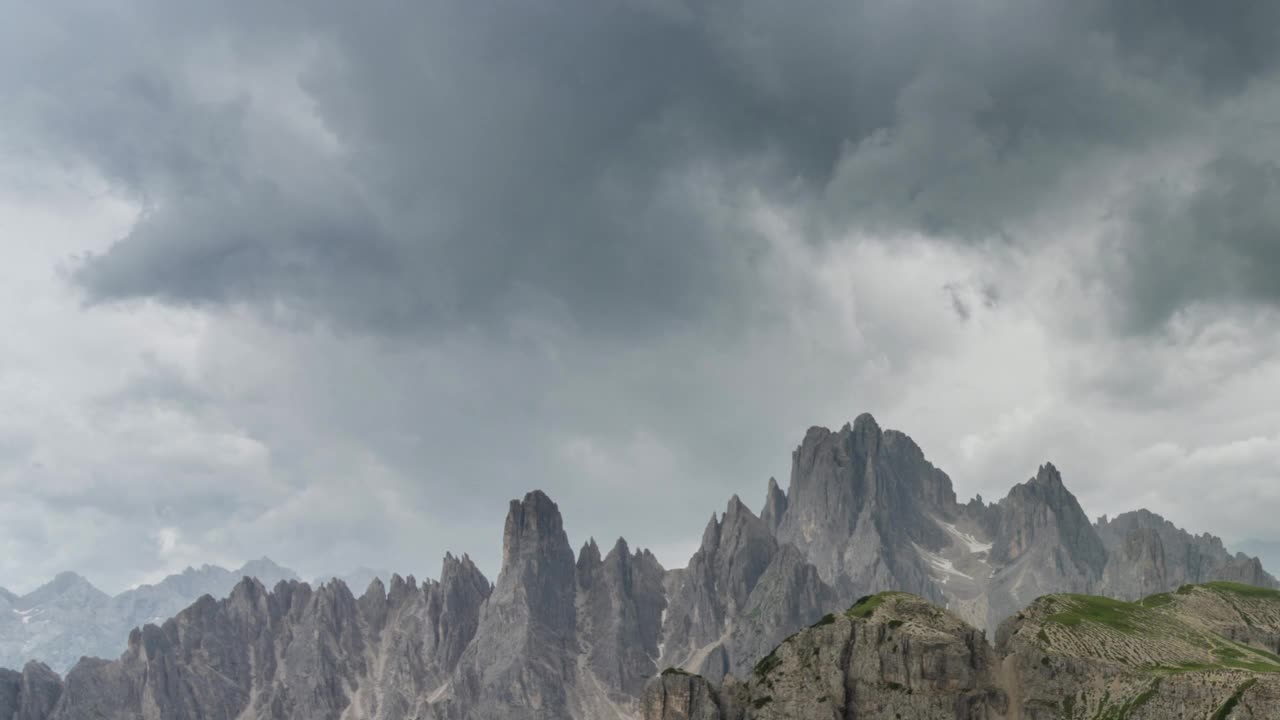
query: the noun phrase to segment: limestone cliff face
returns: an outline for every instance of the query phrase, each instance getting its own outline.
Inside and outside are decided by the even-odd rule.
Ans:
[[[994,571],[988,586],[988,609],[986,626],[992,627],[1016,610],[1037,597],[1052,592],[1089,593],[1097,587],[1107,560],[1107,551],[1076,499],[1065,487],[1058,471],[1052,464],[1044,464],[1032,479],[1015,487],[996,506],[993,546],[990,555]]]
[[[980,632],[917,596],[892,593],[867,599],[843,613],[828,615],[810,628],[788,639],[756,664],[743,683],[729,683],[718,689],[697,676],[665,676],[652,682],[645,697],[645,720],[670,720],[689,716],[687,708],[699,708],[702,717],[720,720],[778,720],[798,718],[906,718],[960,720],[1002,717],[1008,700],[995,685],[996,658]]]
[[[883,432],[870,415],[864,414],[835,434],[823,428],[811,428],[793,455],[791,486],[777,532],[778,540],[796,546],[818,570],[822,579],[844,595],[899,588],[941,601],[942,595],[916,547],[937,548],[949,542],[945,532],[930,516],[939,510],[948,511],[956,504],[949,479],[925,460],[918,447],[900,432]]]
[[[682,672],[667,671],[654,680],[645,693],[641,710],[641,720],[722,720],[724,713],[715,688],[703,677]]]
[[[735,495],[720,518],[713,517],[704,532],[702,545],[685,569],[670,575],[667,615],[663,627],[664,649],[660,661],[663,666],[685,667],[717,681],[727,673],[741,671],[782,638],[814,620],[836,604],[836,593],[820,579],[818,572],[796,548],[776,541],[765,521],[755,516]]]
[[[704,531],[701,545],[685,568],[673,574],[669,581],[667,616],[663,625],[664,645],[661,662],[668,665],[701,669],[709,654],[726,641],[731,621],[746,604],[749,595],[777,552],[777,543],[765,524],[734,496],[721,516],[712,516]]]
[[[631,552],[625,540],[620,539],[602,560],[593,540],[580,554],[578,565],[578,615],[580,646],[585,664],[599,681],[609,688],[615,702],[625,702],[639,695],[646,681],[656,674],[662,619],[667,606],[663,584],[664,570],[648,550]]]
[[[1218,580],[1230,581],[1265,587],[1274,587],[1276,582],[1257,559],[1229,552],[1220,539],[1207,533],[1197,536],[1178,528],[1160,516],[1147,510],[1139,510],[1122,514],[1111,520],[1100,518],[1095,527],[1109,554],[1101,585],[1097,589],[1099,593],[1123,599],[1135,599],[1188,584],[1195,584]]]
[[[440,712],[444,717],[525,718],[552,719],[576,716],[571,689],[576,685],[577,627],[575,563],[557,506],[543,493],[535,490],[520,501],[512,501],[504,529],[502,571],[491,595],[481,608],[475,637],[463,654]]]

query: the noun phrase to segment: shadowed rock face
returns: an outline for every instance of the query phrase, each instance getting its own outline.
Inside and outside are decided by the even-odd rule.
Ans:
[[[25,666],[22,672],[0,669],[0,718],[7,720],[42,720],[50,716],[62,694],[62,683],[58,676],[46,665],[33,661]]]
[[[1230,555],[1215,537],[1190,535],[1145,510],[1090,524],[1054,466],[1047,464],[998,503],[957,503],[950,481],[910,439],[864,416],[836,432],[814,427],[795,452],[789,492],[770,479],[760,517],[735,497],[706,525],[701,544],[685,568],[665,572],[652,554],[619,540],[606,554],[591,540],[574,559],[557,505],[537,490],[510,504],[504,529],[502,572],[492,586],[467,556],[446,555],[438,580],[374,579],[358,598],[340,580],[313,586],[289,580],[269,591],[258,581],[243,580],[224,601],[205,596],[167,622],[134,630],[119,660],[83,659],[63,681],[42,665],[0,673],[0,719],[171,718],[395,720],[717,718],[845,717],[833,709],[863,717],[1000,717],[1005,699],[1025,717],[1056,717],[1016,689],[1036,688],[1040,700],[1064,689],[1036,675],[1043,653],[1018,666],[1005,658],[994,667],[978,627],[991,628],[1039,595],[1068,591],[1137,597],[1207,580],[1236,580],[1271,588],[1275,583],[1255,559]],[[1205,600],[1195,607],[1221,637],[1280,650],[1280,635],[1251,615],[1233,617]],[[802,682],[791,671],[758,679],[756,669],[781,642],[775,657],[802,668],[826,656],[837,670]],[[883,612],[842,615],[856,597],[887,590],[909,590],[949,611],[895,595]],[[93,602],[92,588],[68,575],[46,589],[46,602]],[[1048,656],[1063,678],[1107,662],[1105,654],[1081,659],[1064,651]],[[671,666],[706,676],[666,672],[657,695],[642,692],[646,682]],[[1219,696],[1173,681],[1168,686],[1200,703]],[[15,596],[0,593],[0,619],[16,616]],[[803,653],[789,636],[817,622]],[[1035,605],[1008,628],[1032,627]],[[1246,696],[1265,699],[1266,682]],[[1095,711],[1104,696],[1090,690]],[[1011,630],[1004,638],[1037,637]],[[1025,678],[1009,686],[1010,672]]]
[[[586,664],[598,679],[615,693],[615,701],[623,702],[640,694],[645,682],[656,674],[662,618],[667,605],[663,586],[664,570],[648,550],[632,552],[621,537],[606,557],[600,561],[597,548],[591,555],[585,548],[579,559],[579,586],[578,605],[579,631]]]

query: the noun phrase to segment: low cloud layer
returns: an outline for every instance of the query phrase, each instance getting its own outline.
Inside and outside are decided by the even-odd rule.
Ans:
[[[770,474],[785,482],[790,451],[809,424],[837,425],[866,410],[912,435],[965,493],[996,497],[1050,458],[1095,514],[1146,505],[1195,530],[1274,541],[1268,491],[1280,470],[1274,387],[1280,387],[1280,144],[1272,130],[1280,102],[1280,6],[1249,2],[1227,11],[1195,2],[713,2],[224,3],[207,10],[139,0],[126,6],[9,3],[0,26],[0,205],[6,218],[3,321],[12,328],[0,366],[0,584],[21,588],[68,566],[114,588],[196,561],[236,561],[266,553],[309,574],[366,564],[433,575],[445,549],[472,552],[492,572],[506,499],[540,486],[561,502],[574,541],[620,534],[682,565],[708,514],[734,492],[760,497]],[[1196,487],[1219,489],[1210,507]]]

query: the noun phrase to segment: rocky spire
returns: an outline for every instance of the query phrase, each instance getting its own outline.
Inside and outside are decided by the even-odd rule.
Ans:
[[[594,581],[582,586],[579,598],[579,636],[587,657],[587,666],[603,686],[614,690],[614,700],[638,696],[646,679],[655,675],[662,615],[666,605],[663,568],[648,550],[631,553],[625,539],[619,538],[615,545],[594,570]]]
[[[778,552],[778,544],[766,524],[734,495],[719,518],[713,516],[704,532],[702,545],[690,560],[688,567],[676,576],[671,590],[665,626],[662,664],[688,667],[718,677],[729,663],[729,650],[725,646],[732,621],[747,608],[749,599]]]
[[[580,588],[588,588],[592,586],[596,574],[602,563],[601,553],[593,536],[581,548],[576,565],[577,580]]]
[[[992,558],[998,562],[1012,563],[1039,543],[1059,544],[1065,551],[1065,556],[1084,577],[1095,580],[1100,576],[1106,561],[1106,550],[1074,495],[1067,490],[1057,469],[1052,463],[1045,463],[1038,470],[1036,476],[1012,489],[1007,497],[1000,502],[1002,513],[1000,533],[992,552]]]
[[[788,498],[779,487],[775,478],[769,477],[766,495],[766,501],[761,515],[762,519],[771,532],[776,532],[787,509]]]
[[[541,491],[532,491],[520,501],[511,501],[504,531],[502,569],[493,590],[481,610],[475,638],[462,655],[452,686],[452,695],[442,709],[447,717],[518,717],[521,708],[537,707],[548,717],[570,717],[571,689],[575,686],[576,644],[575,562],[557,505]]]
[[[437,658],[444,671],[452,671],[455,667],[477,630],[481,608],[492,592],[492,586],[470,557],[464,553],[459,559],[446,552],[439,582],[428,601],[433,609],[431,614],[438,638]]]

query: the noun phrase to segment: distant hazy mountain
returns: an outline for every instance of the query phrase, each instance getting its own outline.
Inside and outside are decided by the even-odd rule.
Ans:
[[[206,594],[224,598],[241,578],[248,576],[260,579],[264,584],[273,585],[279,581],[298,579],[293,572],[265,558],[253,561],[234,571],[210,565],[169,576],[154,585],[144,585],[112,597],[94,587],[87,579],[67,571],[22,597],[0,588],[0,667],[21,667],[29,660],[40,660],[61,673],[71,668],[82,656],[116,658],[125,650],[128,634],[134,628],[149,623],[161,623]]]
[[[662,668],[675,667],[730,690],[757,676],[778,643],[811,624],[851,630],[855,624],[823,619],[876,592],[905,590],[946,611],[911,602],[880,625],[856,671],[901,664],[903,676],[870,674],[878,694],[913,687],[969,687],[974,694],[940,699],[926,692],[884,703],[862,685],[851,717],[894,717],[863,712],[868,707],[897,707],[901,717],[976,718],[1002,702],[990,688],[991,651],[982,635],[1029,606],[1052,621],[1050,607],[1035,599],[1058,592],[1132,598],[1193,583],[1224,580],[1267,589],[1277,584],[1257,559],[1231,553],[1212,535],[1194,536],[1143,510],[1091,523],[1053,465],[1046,463],[999,502],[957,501],[951,482],[904,433],[883,429],[867,414],[837,431],[812,427],[793,454],[789,489],[769,481],[759,516],[736,497],[709,519],[700,546],[683,569],[665,570],[651,553],[619,539],[606,553],[592,540],[573,553],[557,505],[539,490],[511,502],[503,534],[503,564],[493,585],[468,558],[446,555],[438,581],[393,576],[353,588],[340,579],[318,585],[242,581],[225,600],[202,599],[169,621],[129,633],[128,650],[118,661],[83,660],[61,680],[36,664],[9,676],[36,706],[23,720],[154,717],[385,720],[634,720],[651,708],[644,689]],[[82,580],[60,576],[56,593],[72,610],[102,602]],[[1093,632],[1086,626],[1077,634],[1061,634],[1062,646],[1023,661],[1070,664],[1074,645]],[[1023,717],[1071,717],[1071,710],[1027,705]],[[670,718],[732,718],[706,704]],[[1104,659],[1086,653],[1077,672],[1104,694],[1090,668]],[[1096,693],[1080,700],[1092,716],[1109,702]],[[1036,685],[1054,673],[1027,681],[1042,696],[1075,688]],[[1223,646],[1224,663],[1255,652]],[[768,707],[762,695],[750,697],[754,711]],[[915,622],[901,632],[903,643],[886,642],[892,632]],[[809,657],[796,657],[797,668],[809,672]],[[1220,696],[1215,688],[1201,694],[1207,703]],[[1051,626],[1043,632],[1055,643],[1060,633]],[[1232,640],[1275,642],[1234,634]],[[25,605],[8,612],[20,621]]]
[[[1248,555],[1257,556],[1265,567],[1275,569],[1280,567],[1280,541],[1273,540],[1248,539],[1235,544],[1235,549]]]
[[[380,580],[385,584],[390,578],[393,573],[387,570],[369,568],[361,566],[343,575],[326,575],[315,578],[310,584],[315,588],[334,580],[340,580],[349,588],[356,592],[364,590],[376,579]]]

